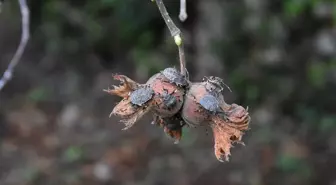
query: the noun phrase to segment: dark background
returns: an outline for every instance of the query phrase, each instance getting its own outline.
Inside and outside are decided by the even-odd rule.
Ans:
[[[336,35],[336,2],[319,0],[187,0],[188,20],[183,23],[178,20],[179,0],[164,0],[172,18],[182,30],[185,38],[187,63],[192,81],[199,81],[207,74],[222,77],[234,92],[224,91],[226,102],[248,106],[252,119],[251,128],[242,139],[247,146],[238,145],[232,149],[231,162],[221,163],[216,160],[213,151],[212,133],[207,134],[204,128],[185,128],[181,143],[176,145],[157,127],[150,125],[151,116],[148,116],[127,131],[122,131],[123,126],[117,117],[108,117],[119,98],[108,95],[102,91],[117,82],[112,80],[111,73],[122,73],[143,83],[152,75],[168,66],[178,66],[178,55],[176,47],[155,4],[148,0],[32,0],[28,2],[31,11],[31,37],[24,55],[14,73],[14,77],[0,93],[0,185],[101,185],[105,184],[146,185],[281,185],[286,184],[297,185],[336,185]],[[2,6],[0,17],[0,72],[4,72],[20,40],[20,14],[16,0],[8,0]]]

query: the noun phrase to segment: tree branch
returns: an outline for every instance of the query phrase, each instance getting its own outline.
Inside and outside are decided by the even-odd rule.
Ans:
[[[175,25],[168,13],[162,0],[155,0],[159,10],[170,32],[172,37],[173,37],[175,42],[178,47],[179,53],[180,67],[180,71],[182,75],[187,76],[186,61],[185,59],[184,48],[181,33],[180,29]]]
[[[22,30],[20,43],[12,59],[9,64],[7,69],[4,73],[4,74],[0,80],[0,91],[1,91],[8,81],[11,80],[13,72],[14,69],[20,60],[22,56],[30,36],[29,29],[29,9],[27,5],[26,0],[18,0],[20,8],[22,19],[21,17],[22,25]]]

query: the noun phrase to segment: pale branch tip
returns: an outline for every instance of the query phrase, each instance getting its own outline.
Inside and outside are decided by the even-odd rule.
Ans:
[[[20,60],[24,52],[26,46],[28,42],[30,34],[29,29],[29,23],[30,15],[28,6],[26,0],[18,0],[20,8],[21,16],[22,30],[21,34],[21,38],[20,43],[15,53],[8,66],[8,67],[4,73],[4,74],[0,80],[0,91],[1,91],[8,81],[11,80],[13,72],[14,69]]]
[[[174,39],[175,42],[178,47],[179,52],[180,68],[181,74],[185,76],[187,75],[186,63],[183,45],[183,42],[181,32],[180,30],[175,24],[169,15],[164,4],[162,0],[155,0],[155,1],[162,16],[169,30],[171,35]]]
[[[180,8],[179,19],[183,22],[187,19],[188,15],[187,16],[186,5],[186,0],[180,0]]]

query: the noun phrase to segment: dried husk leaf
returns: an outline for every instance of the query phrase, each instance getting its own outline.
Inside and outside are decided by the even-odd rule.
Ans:
[[[230,150],[234,141],[241,144],[245,144],[241,140],[244,133],[248,128],[250,120],[250,116],[249,116],[247,111],[242,107],[234,104],[226,111],[227,115],[227,120],[220,116],[215,116],[213,117],[211,126],[213,131],[214,137],[214,151],[217,159],[222,162],[224,161],[229,161]]]
[[[112,116],[112,114],[118,116],[122,118],[121,122],[125,124],[126,127],[122,130],[125,130],[131,127],[148,112],[151,110],[152,106],[150,101],[147,106],[139,107],[133,105],[130,101],[130,99],[124,99],[116,105],[111,113]]]
[[[131,92],[138,88],[140,84],[136,82],[124,75],[113,75],[114,79],[119,80],[121,83],[121,85],[117,86],[113,86],[113,89],[103,90],[106,92],[112,95],[116,95],[123,98],[128,98]]]
[[[182,133],[182,128],[174,129],[175,130],[170,129],[166,126],[167,122],[165,121],[172,121],[170,120],[166,120],[161,117],[157,115],[154,115],[153,118],[152,124],[157,125],[163,128],[164,131],[169,137],[173,139],[175,144],[179,143],[180,139],[181,141]]]
[[[177,129],[173,130],[170,129],[165,126],[164,127],[164,132],[173,139],[174,139],[174,144],[178,144],[181,139],[182,135],[182,128]]]
[[[225,110],[226,115],[228,120],[228,123],[227,124],[235,128],[242,130],[247,130],[249,126],[250,118],[248,111],[244,108],[243,107],[236,104],[231,104],[233,105],[229,106],[227,110]]]
[[[118,116],[122,118],[128,118],[132,116],[132,115],[136,113],[137,109],[135,106],[133,106],[130,100],[130,99],[126,98],[128,99],[122,99],[113,109],[113,110],[110,115],[111,116],[112,114]]]
[[[151,110],[151,106],[147,106],[145,107],[141,107],[132,115],[126,119],[121,120],[121,122],[125,124],[125,128],[122,129],[125,130],[126,130],[130,128],[131,127],[147,113]]]

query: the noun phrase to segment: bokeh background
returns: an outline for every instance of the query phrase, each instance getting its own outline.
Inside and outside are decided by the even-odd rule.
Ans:
[[[203,76],[212,75],[222,77],[234,92],[224,91],[226,102],[248,106],[252,117],[251,128],[242,139],[247,146],[235,145],[229,162],[221,163],[216,160],[213,151],[212,133],[202,128],[185,128],[181,143],[176,145],[157,127],[150,125],[151,117],[147,116],[129,130],[123,131],[117,117],[108,117],[119,98],[108,95],[102,91],[116,82],[111,78],[112,73],[121,73],[144,83],[151,75],[169,66],[178,66],[178,52],[156,6],[148,0],[30,0],[31,18],[31,39],[20,63],[15,70],[15,76],[0,93],[0,185],[96,185],[115,184],[136,185],[284,185],[336,185],[336,179],[336,1],[321,0],[187,0],[188,19],[184,22],[178,20],[179,0],[163,0],[174,21],[182,29],[185,39],[187,63],[192,81],[200,81]],[[20,40],[20,14],[17,1],[4,1],[0,15],[0,72],[4,72]]]

